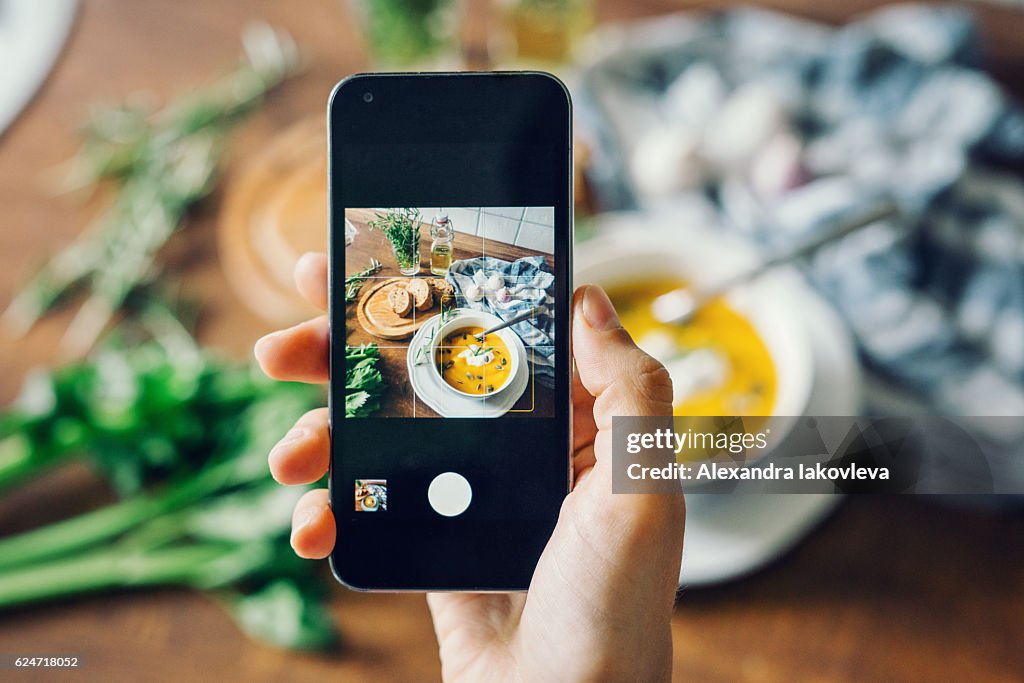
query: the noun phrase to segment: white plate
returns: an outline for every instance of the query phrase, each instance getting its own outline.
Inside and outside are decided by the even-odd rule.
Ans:
[[[527,370],[519,372],[509,387],[496,395],[477,398],[459,396],[448,390],[429,362],[416,365],[415,360],[419,347],[430,344],[430,335],[440,322],[440,316],[436,315],[419,329],[410,342],[407,357],[407,366],[410,382],[417,398],[443,417],[460,417],[493,418],[502,416],[512,408],[529,385],[532,366],[528,362],[525,346],[517,335],[513,335],[515,350],[518,355],[520,365]],[[492,315],[494,319],[493,325],[498,325],[503,321]],[[480,316],[480,311],[471,311]]]

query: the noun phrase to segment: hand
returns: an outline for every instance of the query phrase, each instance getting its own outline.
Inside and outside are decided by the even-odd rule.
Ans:
[[[576,365],[573,392],[576,484],[563,503],[557,525],[541,557],[527,593],[491,594],[430,593],[427,597],[440,647],[443,677],[448,681],[512,680],[535,681],[616,680],[647,681],[669,680],[672,666],[671,619],[680,565],[685,515],[682,495],[612,495],[611,435],[612,415],[671,415],[672,385],[666,369],[638,348],[620,324],[607,295],[597,286],[584,286],[574,293],[573,348]],[[328,321],[325,315],[258,340],[254,353],[264,371],[275,379],[325,383],[328,378]],[[308,484],[324,476],[330,459],[326,408],[307,413],[268,455],[272,474],[282,484]],[[331,552],[337,532],[325,489],[308,492],[295,507],[291,543],[301,557],[324,558]],[[327,260],[323,254],[307,254],[296,265],[297,288],[311,303],[327,310]]]

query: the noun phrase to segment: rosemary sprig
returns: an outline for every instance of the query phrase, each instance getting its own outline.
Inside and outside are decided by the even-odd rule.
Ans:
[[[431,327],[417,350],[413,365],[421,365],[429,360],[429,351],[432,346],[437,331],[456,315],[457,308],[443,309],[439,316],[439,320]]]
[[[287,34],[262,24],[248,27],[242,36],[244,50],[241,64],[232,74],[191,96],[154,112],[135,97],[118,106],[95,111],[86,127],[80,152],[70,161],[64,190],[95,186],[101,179],[114,183],[116,196],[108,209],[98,217],[72,243],[52,257],[20,290],[0,319],[0,324],[15,335],[25,334],[42,317],[82,289],[88,296],[69,326],[61,345],[76,356],[88,350],[135,289],[154,276],[156,256],[171,235],[177,230],[189,209],[211,192],[226,131],[257,104],[266,92],[299,70],[300,62],[297,46]]]
[[[345,304],[354,302],[365,280],[382,269],[382,263],[375,258],[371,258],[369,266],[356,274],[345,278]]]

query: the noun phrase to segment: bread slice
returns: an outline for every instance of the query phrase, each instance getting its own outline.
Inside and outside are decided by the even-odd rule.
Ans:
[[[413,309],[414,305],[413,297],[410,292],[400,286],[396,286],[391,289],[388,294],[388,301],[393,311],[401,317],[406,317],[410,315]]]
[[[413,298],[416,309],[420,311],[425,311],[433,306],[433,299],[431,285],[424,279],[413,278],[407,283],[406,288]]]
[[[454,286],[443,278],[432,278],[429,280],[433,291],[435,301],[441,304],[443,308],[447,309],[453,307],[455,302],[455,293]]]
[[[429,281],[437,296],[441,297],[454,295],[454,286],[446,280],[441,278],[431,278]]]

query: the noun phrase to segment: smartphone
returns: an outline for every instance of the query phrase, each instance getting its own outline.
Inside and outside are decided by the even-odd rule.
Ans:
[[[572,223],[571,101],[565,86],[553,76],[538,72],[474,73],[358,74],[341,81],[331,94],[328,111],[330,215],[330,415],[332,435],[330,490],[338,537],[330,562],[337,580],[356,590],[525,591],[571,484],[570,328]]]

